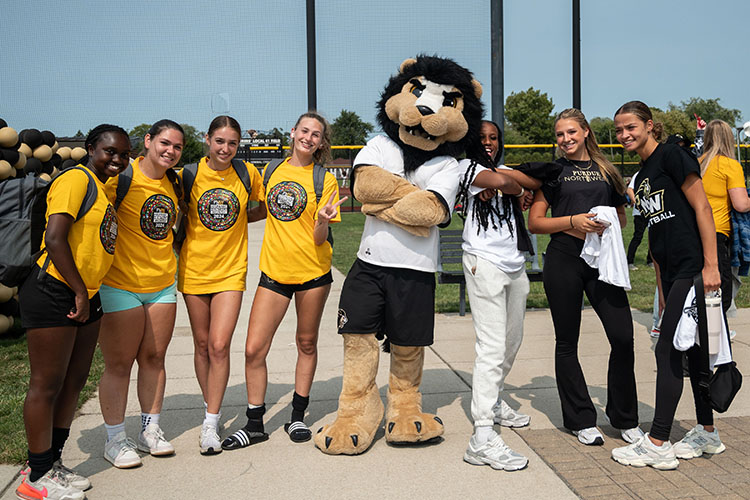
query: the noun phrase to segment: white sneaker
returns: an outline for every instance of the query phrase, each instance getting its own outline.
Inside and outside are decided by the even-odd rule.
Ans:
[[[53,469],[57,471],[58,474],[66,479],[70,485],[82,491],[88,490],[91,486],[90,480],[73,469],[69,468],[62,464],[61,459],[53,462]]]
[[[500,400],[499,408],[495,407],[496,411],[494,421],[496,423],[506,427],[523,427],[529,425],[530,421],[530,416],[523,414],[512,409],[504,400]]]
[[[35,482],[30,481],[28,474],[23,480],[16,490],[16,497],[23,500],[35,500],[39,499],[54,500],[81,500],[85,498],[85,494],[81,490],[74,487],[68,483],[66,479],[53,468]]]
[[[469,444],[463,458],[464,461],[473,465],[489,465],[494,469],[498,470],[513,471],[522,469],[526,467],[528,463],[528,459],[509,448],[504,442],[500,435],[496,435],[493,439],[481,445],[476,444],[475,435],[470,439]]]
[[[139,434],[138,443],[138,450],[156,456],[162,456],[174,454],[174,448],[164,437],[163,431],[161,429],[158,424],[152,424],[147,425],[145,429]]]
[[[653,338],[658,338],[660,335],[660,327],[656,326],[654,326],[651,331],[649,335]]]
[[[200,453],[204,455],[212,455],[222,453],[221,442],[217,427],[210,424],[203,423],[199,437]]]
[[[635,443],[641,439],[645,435],[638,425],[636,427],[628,429],[622,429],[620,430],[623,440],[631,444]]]
[[[676,469],[679,464],[672,446],[667,440],[661,447],[656,446],[650,439],[647,433],[638,441],[625,447],[614,448],[611,455],[614,460],[624,465],[629,465],[639,467],[650,466],[657,469],[664,470]]]
[[[127,438],[125,432],[120,432],[113,438],[105,443],[104,457],[117,468],[130,468],[142,465],[140,456],[136,453],[136,445],[131,439]]]
[[[604,441],[603,436],[599,430],[595,426],[587,428],[575,431],[575,430],[571,432],[578,437],[579,442],[586,445],[603,445]]]
[[[676,456],[683,459],[689,459],[699,457],[704,453],[713,454],[717,454],[721,453],[726,449],[725,445],[721,442],[717,429],[715,427],[713,432],[706,431],[702,425],[698,424],[685,435],[684,438],[673,445],[673,449]]]

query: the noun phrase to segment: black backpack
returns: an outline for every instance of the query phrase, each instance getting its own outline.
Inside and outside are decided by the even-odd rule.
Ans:
[[[42,251],[42,238],[46,226],[47,194],[51,186],[59,177],[72,170],[81,170],[88,176],[87,191],[74,221],[80,220],[93,206],[98,196],[96,183],[87,169],[75,166],[62,171],[53,181],[49,182],[37,177],[27,177],[6,180],[0,184],[0,256],[0,283],[9,287],[20,286],[29,274],[32,268]]]
[[[323,194],[326,170],[324,166],[316,163],[313,168],[313,182],[316,199],[316,204],[319,204]],[[284,159],[274,159],[269,162],[265,168],[263,178],[263,183],[265,189],[273,173],[284,161]],[[327,240],[333,248],[333,237],[330,225],[329,224]]]

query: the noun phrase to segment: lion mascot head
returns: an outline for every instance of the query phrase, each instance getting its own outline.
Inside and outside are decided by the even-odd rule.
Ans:
[[[478,137],[483,111],[481,100],[482,88],[471,72],[450,59],[434,56],[418,55],[416,59],[407,59],[401,64],[399,73],[391,77],[378,102],[378,122],[387,136],[402,147],[405,171],[412,171],[431,158],[444,155],[458,157],[466,150],[468,141]]]

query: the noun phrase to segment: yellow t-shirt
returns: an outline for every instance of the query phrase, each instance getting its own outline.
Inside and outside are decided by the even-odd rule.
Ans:
[[[730,237],[731,227],[730,215],[731,203],[727,189],[738,188],[745,188],[745,179],[743,170],[739,162],[725,156],[715,156],[708,165],[702,179],[707,198],[711,206],[717,233],[718,232]]]
[[[232,165],[221,171],[212,170],[203,157],[199,164],[191,191],[187,217],[186,236],[180,254],[178,276],[178,290],[188,294],[204,294],[232,290],[244,291],[246,286],[248,233],[247,208],[248,200],[259,201],[262,180],[256,167],[246,162],[252,188],[249,194]]]
[[[261,196],[265,201],[268,214],[260,257],[260,270],[274,280],[284,284],[301,284],[321,276],[330,271],[332,251],[330,244],[326,241],[321,245],[316,246],[313,239],[313,230],[318,211],[313,182],[313,163],[303,167],[290,166],[287,159],[274,171],[266,187],[261,189]],[[336,193],[334,203],[339,199],[337,182],[334,176],[327,172],[325,176],[324,189],[320,202],[321,206],[327,202],[332,193]],[[330,222],[340,222],[340,213]]]
[[[170,286],[174,281],[176,269],[176,259],[172,248],[173,238],[172,229],[176,218],[178,202],[174,189],[166,175],[161,179],[151,179],[142,173],[138,165],[142,157],[133,161],[133,177],[128,192],[117,211],[119,226],[118,246],[111,269],[102,282],[109,286],[137,293],[152,293]],[[114,203],[118,181],[118,175],[106,182],[105,189],[109,200]]]
[[[67,240],[71,250],[75,264],[83,281],[87,288],[89,298],[93,297],[98,291],[105,275],[112,264],[118,230],[117,217],[114,209],[106,197],[104,185],[92,172],[91,176],[96,185],[98,194],[94,205],[81,219],[73,223],[68,233]],[[89,179],[85,172],[74,169],[65,172],[53,182],[47,194],[47,202],[46,221],[53,214],[67,213],[75,219],[86,194]],[[56,268],[54,263],[51,259],[46,270],[48,274],[61,281],[68,284]],[[36,263],[42,268],[48,255],[45,249]]]

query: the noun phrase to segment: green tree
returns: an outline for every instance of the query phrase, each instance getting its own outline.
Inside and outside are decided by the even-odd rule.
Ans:
[[[517,132],[529,139],[532,143],[541,144],[554,142],[554,135],[553,130],[554,116],[552,112],[554,104],[547,94],[530,87],[528,90],[510,94],[506,99],[505,108],[505,118]]]
[[[205,153],[204,146],[204,133],[199,131],[193,126],[186,124],[181,124],[185,133],[185,143],[183,149],[181,158],[178,164],[181,165],[198,162]],[[150,124],[143,123],[134,127],[129,133],[131,139],[133,150],[137,152],[143,152],[143,139],[151,127]]]
[[[340,114],[331,125],[332,135],[332,145],[365,145],[367,136],[374,130],[373,125],[362,120],[355,111],[342,110]]]
[[[253,137],[260,139],[280,139],[282,146],[289,146],[289,134],[282,129],[275,127],[273,129],[267,132],[259,132]]]
[[[725,108],[719,103],[720,99],[706,99],[693,97],[686,101],[682,101],[679,107],[670,102],[670,109],[676,109],[682,111],[695,126],[693,114],[696,114],[704,120],[708,122],[714,119],[721,119],[728,123],[731,127],[735,127],[737,123],[741,118],[742,114],[740,110],[731,108]]]
[[[696,128],[695,118],[691,119],[682,111],[671,107],[668,111],[662,111],[657,108],[651,108],[654,122],[661,122],[663,127],[663,141],[670,135],[679,134],[690,141],[694,140]]]

